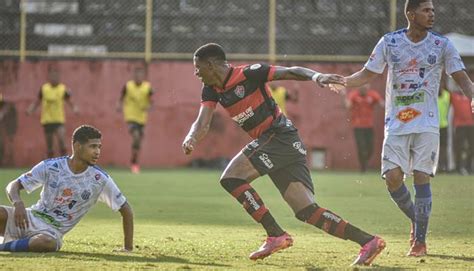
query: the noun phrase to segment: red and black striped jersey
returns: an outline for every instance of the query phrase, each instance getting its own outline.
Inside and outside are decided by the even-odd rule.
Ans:
[[[235,122],[241,127],[253,138],[257,138],[272,125],[272,121],[282,114],[272,97],[270,89],[266,85],[266,81],[272,81],[275,67],[264,64],[255,64],[234,67],[231,67],[224,83],[223,89],[204,85],[202,91],[202,96],[201,105],[208,106],[214,108],[218,102],[221,104]],[[262,90],[266,92],[268,100],[265,100]]]

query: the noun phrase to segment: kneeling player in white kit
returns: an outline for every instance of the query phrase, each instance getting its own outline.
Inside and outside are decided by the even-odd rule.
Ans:
[[[62,245],[62,237],[73,228],[98,200],[108,205],[112,210],[120,212],[123,218],[124,240],[124,246],[123,251],[131,251],[133,247],[133,211],[111,177],[96,165],[100,155],[101,145],[101,132],[92,126],[82,125],[75,130],[72,137],[73,153],[72,157],[63,157],[45,160],[36,165],[33,169],[8,184],[6,190],[13,207],[7,206],[0,206],[0,236],[4,236],[4,243],[0,245],[0,251],[6,251],[19,252],[23,251],[36,252],[51,252],[58,251]],[[30,208],[26,208],[20,196],[20,190],[24,189],[29,193],[43,186],[39,201]]]

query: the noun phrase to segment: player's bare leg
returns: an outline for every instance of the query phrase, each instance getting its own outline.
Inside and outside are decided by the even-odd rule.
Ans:
[[[55,132],[57,137],[58,142],[59,150],[61,156],[65,156],[67,153],[67,151],[65,145],[65,128],[62,124]]]
[[[141,146],[142,136],[141,132],[137,129],[133,129],[131,132],[132,140],[132,145],[131,164],[131,171],[136,174],[140,173],[140,167],[138,163],[138,157],[140,150]]]
[[[51,132],[45,132],[46,145],[47,149],[47,158],[52,158],[54,156],[53,145],[53,133]]]
[[[3,237],[5,233],[7,220],[8,218],[8,212],[2,207],[0,207],[0,236],[2,236]]]
[[[385,243],[383,239],[369,234],[361,230],[344,220],[336,214],[324,208],[320,207],[315,203],[313,192],[301,182],[296,181],[290,183],[283,196],[296,215],[298,219],[319,228],[332,235],[345,240],[348,239],[358,243],[362,247],[358,256],[353,264],[358,265],[370,265],[375,258],[385,247]]]
[[[59,249],[58,244],[56,240],[50,236],[43,234],[37,234],[30,238],[29,243],[29,247],[28,251],[31,252],[54,252],[58,250]]]
[[[223,187],[235,198],[239,201],[250,215],[259,223],[263,226],[267,233],[268,237],[262,246],[256,251],[250,254],[249,258],[253,260],[262,259],[279,250],[284,249],[292,245],[293,241],[289,235],[279,226],[264,204],[262,200],[255,190],[249,184],[260,175],[245,155],[240,151],[232,160],[222,174],[220,182]]]

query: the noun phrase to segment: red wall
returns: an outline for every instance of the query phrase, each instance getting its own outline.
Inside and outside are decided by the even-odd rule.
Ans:
[[[128,165],[131,140],[121,114],[115,111],[115,106],[125,81],[131,78],[134,66],[142,65],[138,62],[126,61],[33,61],[21,63],[14,61],[5,60],[0,62],[0,89],[5,98],[16,103],[19,114],[19,127],[15,140],[15,166],[30,166],[45,157],[45,145],[42,127],[39,122],[39,111],[30,117],[25,114],[26,108],[37,96],[40,87],[46,80],[48,67],[58,68],[61,72],[61,79],[72,91],[72,99],[80,108],[80,115],[74,115],[68,107],[66,129],[68,138],[77,125],[88,123],[97,127],[103,132],[103,148],[101,165]],[[231,157],[251,139],[234,124],[220,108],[212,130],[191,157],[183,155],[180,147],[183,139],[196,116],[199,107],[201,83],[193,74],[192,62],[160,61],[148,65],[148,79],[156,91],[154,98],[155,107],[150,114],[140,159],[143,166],[171,167],[185,165],[192,159],[197,157],[210,158],[221,156]],[[299,129],[300,134],[308,149],[316,147],[327,148],[327,168],[354,169],[358,167],[354,138],[348,120],[348,114],[344,108],[342,96],[333,93],[327,89],[321,89],[311,82],[286,81],[280,83],[290,90],[299,94],[299,100],[296,104],[288,103],[288,113]],[[361,68],[362,64],[322,64],[292,63],[328,73],[339,73],[346,75]],[[371,162],[373,167],[378,167],[383,133],[383,112],[378,108],[376,116],[375,152]],[[381,77],[372,83],[372,87],[383,93],[385,79]]]

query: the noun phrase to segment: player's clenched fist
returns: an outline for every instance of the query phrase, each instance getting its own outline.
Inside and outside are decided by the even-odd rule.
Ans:
[[[193,137],[187,136],[184,140],[182,144],[182,148],[184,153],[187,155],[188,155],[194,150],[194,146],[196,142],[196,141]]]

